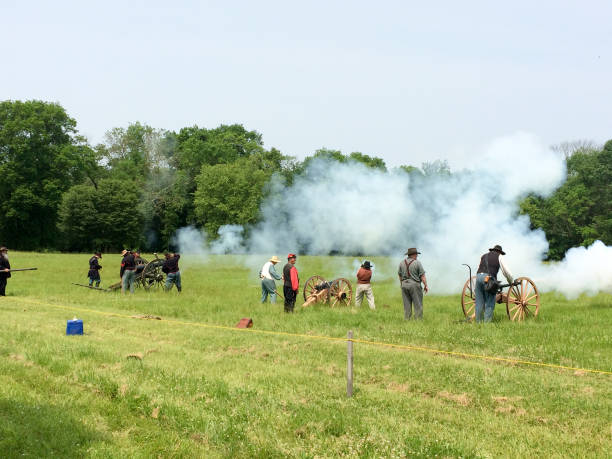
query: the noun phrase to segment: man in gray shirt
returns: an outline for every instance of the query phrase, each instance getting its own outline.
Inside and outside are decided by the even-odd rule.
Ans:
[[[409,248],[406,253],[407,257],[400,263],[398,271],[402,295],[404,310],[404,317],[406,321],[412,318],[412,308],[414,303],[414,319],[423,319],[423,290],[420,285],[422,281],[425,293],[429,292],[424,269],[420,261],[416,260],[419,253],[416,248]]]

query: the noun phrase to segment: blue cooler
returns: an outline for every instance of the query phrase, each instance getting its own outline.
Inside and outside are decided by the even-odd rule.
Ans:
[[[80,319],[76,319],[75,317],[75,319],[67,321],[66,334],[67,335],[83,335],[83,321]]]

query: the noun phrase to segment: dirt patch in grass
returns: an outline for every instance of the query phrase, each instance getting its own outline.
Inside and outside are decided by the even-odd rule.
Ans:
[[[454,394],[446,391],[442,391],[437,393],[437,397],[440,398],[452,401],[456,403],[461,406],[468,406],[471,404],[471,400],[467,394],[467,393],[458,394]]]
[[[24,355],[20,354],[9,354],[9,358],[14,361],[21,362],[24,366],[29,367],[35,366],[34,365],[34,363],[26,358]]]
[[[208,438],[205,434],[199,433],[193,433],[190,438],[194,441],[198,443],[207,445],[209,443]]]
[[[225,349],[225,353],[229,355],[236,355],[249,353],[249,354],[253,353],[257,351],[257,347],[253,345],[247,348],[245,347],[234,347],[230,346]]]
[[[520,407],[516,407],[514,404],[524,398],[520,396],[511,397],[503,396],[492,396],[492,400],[495,402],[496,406],[494,410],[497,413],[514,414],[518,416],[523,416],[526,414],[526,410]]]
[[[581,393],[589,396],[592,396],[595,392],[594,388],[590,386],[586,386],[582,389]]]
[[[392,382],[387,385],[387,390],[397,392],[403,393],[408,392],[410,388],[409,384],[405,383],[402,383]]]

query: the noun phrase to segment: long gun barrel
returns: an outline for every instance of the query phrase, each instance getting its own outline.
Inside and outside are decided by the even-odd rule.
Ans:
[[[71,283],[74,285],[75,285],[91,289],[95,290],[104,291],[111,291],[108,289],[106,289],[98,287],[91,286],[83,284],[75,283]]]
[[[31,268],[25,268],[13,269],[9,269],[9,272],[25,271],[36,270],[38,269],[35,267]]]

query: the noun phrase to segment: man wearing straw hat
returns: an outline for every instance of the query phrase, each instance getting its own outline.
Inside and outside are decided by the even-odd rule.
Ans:
[[[5,296],[5,291],[7,283],[7,279],[11,277],[10,269],[10,265],[9,258],[7,253],[8,251],[7,247],[2,246],[0,249],[0,296]]]
[[[261,279],[261,286],[262,292],[261,303],[265,303],[269,295],[271,303],[276,303],[276,287],[275,280],[281,280],[281,276],[278,275],[275,270],[275,265],[280,261],[277,256],[273,256],[264,264],[259,274]]]
[[[414,319],[423,319],[423,290],[420,283],[423,283],[424,293],[428,292],[427,281],[425,275],[425,271],[421,263],[417,258],[419,253],[416,248],[409,248],[405,255],[408,256],[399,264],[398,274],[400,282],[404,309],[404,317],[406,321],[412,318],[412,310],[414,304]]]

